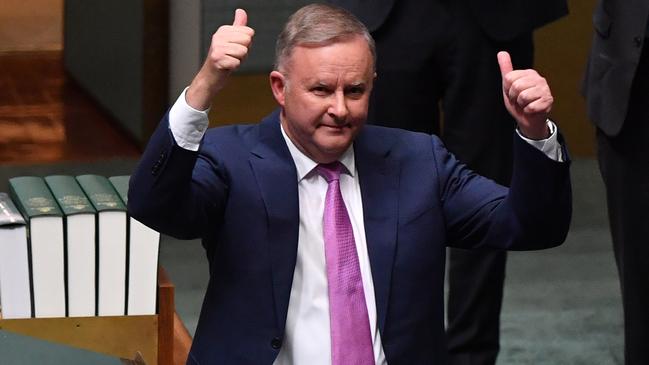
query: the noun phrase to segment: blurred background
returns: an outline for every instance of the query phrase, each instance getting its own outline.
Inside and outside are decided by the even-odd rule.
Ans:
[[[218,0],[3,0],[0,4],[0,191],[7,191],[7,179],[11,176],[92,173],[108,175],[130,174],[152,130],[201,65],[213,33],[220,24],[230,24],[236,7],[242,7],[249,12],[249,25],[256,30],[253,47],[247,60],[213,104],[210,114],[211,126],[257,121],[276,107],[268,86],[268,73],[272,67],[274,40],[287,16],[308,1]],[[573,159],[574,217],[568,241],[560,248],[534,253],[513,253],[509,260],[502,320],[502,346],[498,364],[621,364],[622,352],[622,318],[618,284],[609,235],[603,189],[594,154],[594,130],[587,119],[579,89],[592,33],[592,13],[596,0],[570,0],[570,15],[535,32],[536,69],[549,80],[556,101],[552,116],[564,134]],[[200,243],[163,237],[160,260],[176,286],[176,308],[190,333],[194,331],[208,274]],[[63,363],[58,350],[31,340],[24,340],[0,330],[0,349],[10,343],[15,352],[3,352],[3,356],[24,356],[24,350],[14,350],[15,342],[28,349],[43,346],[49,362]]]

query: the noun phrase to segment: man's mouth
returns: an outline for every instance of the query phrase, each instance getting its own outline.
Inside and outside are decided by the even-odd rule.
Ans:
[[[347,124],[340,124],[342,125],[334,124],[322,124],[319,126],[324,127],[325,127],[329,129],[337,130],[341,130],[349,127],[349,125]]]

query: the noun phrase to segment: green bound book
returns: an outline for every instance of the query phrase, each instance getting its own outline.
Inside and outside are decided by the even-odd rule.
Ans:
[[[127,297],[127,315],[146,315],[155,314],[156,310],[157,288],[157,280],[160,234],[130,216],[128,226],[128,255],[129,259]],[[115,176],[108,178],[121,197],[123,202],[127,205],[129,176]]]
[[[97,249],[98,259],[97,263],[98,269],[97,312],[99,316],[117,316],[125,314],[126,274],[127,221],[126,208],[112,185],[106,177],[97,175],[83,175],[75,177],[97,212]]]
[[[31,300],[29,270],[28,246],[26,228],[26,222],[10,198],[7,193],[0,193],[0,305],[3,319],[27,318],[31,317]]]
[[[64,238],[62,213],[42,177],[24,176],[9,179],[10,194],[14,202],[28,223],[28,239],[29,245],[34,313],[34,317],[64,317],[66,312],[64,274]]]
[[[64,226],[65,248],[67,255],[67,274],[66,276],[68,317],[95,316],[96,312],[96,287],[95,283],[96,273],[95,223],[96,211],[77,182],[74,176],[62,175],[52,175],[44,178],[47,184],[64,215]]]

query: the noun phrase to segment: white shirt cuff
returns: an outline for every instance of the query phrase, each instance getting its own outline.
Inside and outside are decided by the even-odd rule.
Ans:
[[[177,145],[187,150],[196,151],[199,149],[200,143],[207,128],[209,123],[208,113],[209,109],[203,111],[197,110],[188,105],[185,98],[186,92],[188,88],[185,88],[169,111],[169,127],[175,140]]]
[[[544,153],[547,157],[555,161],[564,162],[561,145],[557,140],[558,130],[556,126],[552,121],[548,119],[547,124],[551,134],[547,139],[539,140],[535,140],[529,139],[523,136],[517,128],[516,133],[525,141]]]

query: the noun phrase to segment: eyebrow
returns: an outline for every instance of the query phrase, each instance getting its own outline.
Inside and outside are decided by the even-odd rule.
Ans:
[[[315,79],[310,80],[308,79],[306,84],[313,85],[311,86],[315,85],[329,87],[333,84],[321,80]],[[368,83],[367,82],[361,81],[356,81],[349,84],[347,84],[343,85],[344,88],[353,87],[359,87],[364,86]]]

